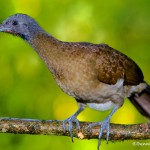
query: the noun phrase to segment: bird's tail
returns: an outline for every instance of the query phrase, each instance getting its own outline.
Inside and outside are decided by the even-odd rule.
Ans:
[[[130,100],[133,104],[138,110],[141,114],[150,120],[150,87],[149,85],[139,94],[135,93],[130,96],[129,98]]]
[[[148,85],[140,94],[136,94],[136,93],[131,95],[129,98],[130,100],[133,104],[139,111],[141,114],[150,120],[150,86]]]

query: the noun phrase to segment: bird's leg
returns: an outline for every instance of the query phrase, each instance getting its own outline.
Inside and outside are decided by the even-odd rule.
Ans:
[[[100,141],[103,134],[103,131],[106,130],[106,140],[108,144],[110,129],[110,120],[112,116],[119,107],[120,106],[115,106],[111,113],[110,113],[106,119],[100,122],[90,124],[89,127],[89,128],[93,128],[91,127],[99,125],[101,126],[100,129],[98,139],[98,150],[99,150],[100,144],[101,144]]]
[[[85,107],[85,104],[79,103],[78,102],[79,108],[72,116],[71,116],[65,120],[63,122],[63,127],[65,131],[66,129],[66,123],[68,123],[68,129],[70,136],[72,140],[73,143],[72,127],[73,129],[72,125],[74,121],[75,122],[78,128],[78,130],[80,130],[80,126],[79,122],[76,117],[77,117],[79,113],[83,111]]]

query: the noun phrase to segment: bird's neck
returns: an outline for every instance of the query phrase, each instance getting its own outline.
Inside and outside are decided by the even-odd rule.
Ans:
[[[33,36],[35,37],[31,39],[28,42],[35,50],[48,66],[48,68],[52,71],[55,66],[54,65],[58,63],[57,60],[57,59],[59,56],[61,52],[60,51],[59,44],[60,46],[61,41],[58,40],[53,37],[45,32],[40,32]]]

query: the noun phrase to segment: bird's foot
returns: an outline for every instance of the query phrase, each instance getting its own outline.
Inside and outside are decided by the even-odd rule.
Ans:
[[[73,115],[72,116],[63,121],[63,127],[65,131],[66,129],[66,123],[68,123],[68,129],[70,136],[72,140],[73,143],[73,136],[72,132],[73,128],[73,123],[77,123],[76,124],[78,128],[78,130],[80,130],[80,126],[79,122],[76,117],[77,116]]]
[[[106,138],[107,144],[108,144],[110,129],[110,118],[109,117],[107,118],[101,122],[93,123],[88,126],[89,129],[90,127],[90,131],[92,127],[100,125],[101,126],[100,129],[98,137],[98,148],[97,146],[98,150],[99,150],[99,148],[101,144],[101,139],[104,131],[106,130]]]

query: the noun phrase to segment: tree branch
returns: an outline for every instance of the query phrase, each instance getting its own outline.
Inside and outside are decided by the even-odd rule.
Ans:
[[[0,118],[0,133],[5,133],[24,134],[33,134],[54,135],[69,136],[69,133],[63,129],[62,125],[62,121],[42,120],[29,119],[9,118]],[[110,137],[109,139],[114,141],[119,140],[130,140],[130,139],[134,140],[139,139],[137,140],[146,139],[150,139],[150,123],[145,123],[143,124],[123,125],[115,124],[111,124],[110,127]],[[76,128],[75,124],[73,124],[73,136],[82,139],[97,139],[100,127],[98,126],[94,127],[90,130],[87,129],[89,124],[91,124],[88,122],[80,122],[81,129],[79,132]],[[102,138],[102,139],[106,138],[106,132],[105,132]]]

